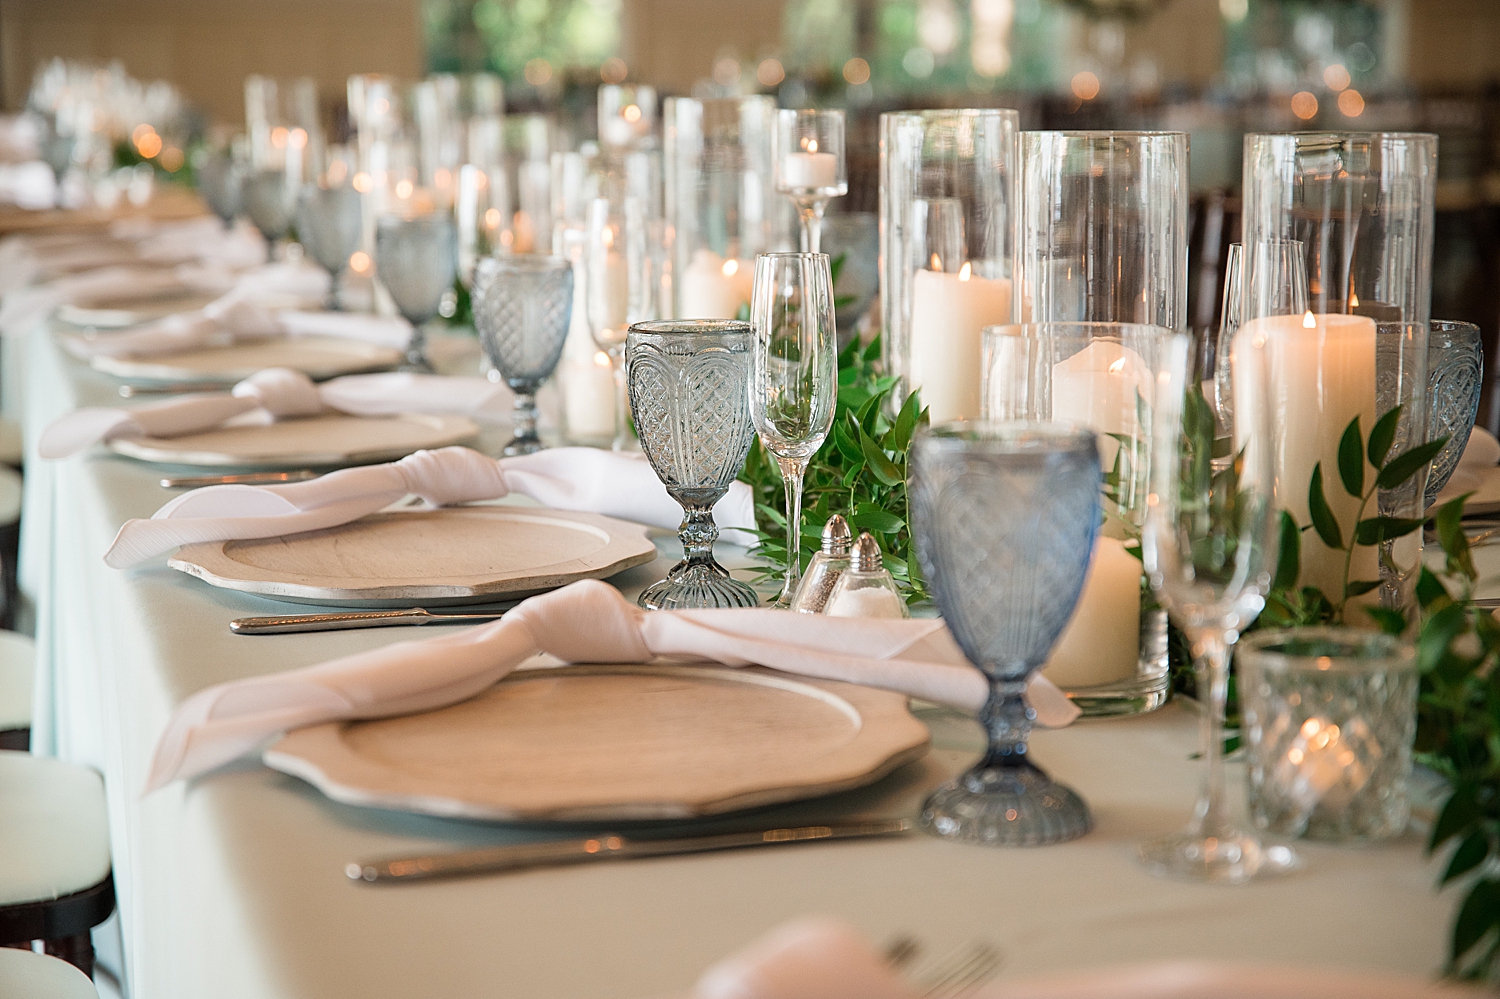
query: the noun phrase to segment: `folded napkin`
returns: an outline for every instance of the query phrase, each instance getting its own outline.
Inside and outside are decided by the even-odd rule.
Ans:
[[[711,967],[701,976],[691,994],[692,999],[917,999],[918,994],[851,924],[831,917],[804,917],[779,926],[734,955]]]
[[[251,226],[243,222],[228,230],[217,217],[200,217],[187,220],[164,222],[141,219],[119,220],[111,225],[110,234],[115,238],[133,243],[135,251],[142,260],[176,263],[195,260],[235,270],[249,270],[264,264],[266,258],[265,239]]]
[[[145,298],[182,289],[221,294],[230,290],[233,284],[233,275],[194,266],[181,266],[174,268],[150,268],[113,266],[12,290],[0,302],[0,336],[24,335],[63,304],[118,295]]]
[[[586,580],[523,601],[497,622],[434,639],[402,642],[315,666],[217,685],[192,695],[177,708],[158,741],[146,790],[205,772],[256,749],[280,732],[334,720],[374,718],[432,710],[473,697],[540,652],[568,663],[645,663],[661,656],[689,657],[734,667],[758,665],[810,677],[844,681],[897,691],[976,712],[986,699],[988,686],[981,674],[967,663],[941,620],[883,620],[832,618],[771,609],[643,611],[605,582]],[[1068,724],[1079,712],[1049,681],[1035,676],[1027,693],[1041,724]]]
[[[0,203],[11,203],[22,209],[39,210],[53,208],[56,197],[56,185],[55,174],[49,166],[38,159],[27,162],[11,164],[0,162]]]
[[[1437,499],[1435,505],[1447,502],[1463,494],[1480,489],[1482,472],[1500,464],[1500,440],[1484,428],[1474,426],[1458,464]]]
[[[499,498],[515,492],[554,509],[592,512],[663,528],[676,528],[682,519],[682,508],[670,497],[645,458],[585,447],[555,448],[517,457],[493,459],[462,446],[417,452],[397,462],[343,469],[310,481],[271,486],[219,485],[193,490],[165,504],[151,519],[126,521],[104,558],[110,567],[125,568],[191,543],[274,537],[347,524],[414,493],[436,507]],[[736,482],[714,508],[715,521],[729,528],[753,527],[753,497],[747,484]],[[743,531],[724,530],[724,540],[748,545],[754,538]]]
[[[312,416],[329,409],[360,416],[381,416],[408,413],[458,414],[495,419],[510,411],[513,397],[508,388],[477,376],[444,376],[397,372],[346,376],[318,385],[302,372],[284,368],[266,369],[235,385],[231,393],[187,396],[129,408],[85,408],[63,415],[43,430],[38,443],[39,456],[48,459],[66,458],[97,443],[122,438],[179,436],[210,430],[234,418],[260,409],[273,419]]]

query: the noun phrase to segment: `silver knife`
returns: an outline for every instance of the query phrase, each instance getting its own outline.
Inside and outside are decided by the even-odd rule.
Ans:
[[[479,849],[426,856],[348,864],[344,872],[351,881],[371,883],[402,883],[439,877],[509,872],[537,867],[698,853],[741,848],[900,835],[913,830],[915,823],[907,818],[835,825],[774,828],[757,831],[654,839],[632,839],[616,834],[601,834],[591,838]]]
[[[339,612],[280,616],[263,616],[234,619],[229,626],[232,633],[244,635],[258,635],[415,625],[482,622],[499,619],[508,608],[494,609],[481,612],[433,613],[421,608]]]
[[[162,488],[196,488],[214,485],[231,484],[263,485],[305,481],[316,478],[320,474],[310,469],[299,469],[286,471],[215,475],[165,477],[159,480]]]
[[[140,396],[188,394],[211,392],[228,392],[233,386],[232,382],[202,381],[204,382],[181,382],[156,385],[121,385],[117,393],[123,398],[132,398]]]

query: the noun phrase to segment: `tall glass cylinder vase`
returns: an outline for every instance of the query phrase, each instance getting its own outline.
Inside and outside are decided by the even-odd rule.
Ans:
[[[1279,387],[1271,402],[1276,503],[1305,528],[1313,523],[1312,476],[1320,465],[1323,495],[1339,531],[1303,531],[1300,584],[1319,587],[1336,605],[1379,581],[1379,601],[1387,607],[1404,605],[1420,554],[1420,530],[1376,547],[1354,544],[1355,520],[1377,515],[1415,520],[1423,515],[1424,470],[1394,488],[1378,488],[1367,457],[1358,474],[1339,474],[1339,443],[1354,419],[1367,439],[1379,419],[1400,406],[1400,415],[1387,457],[1426,440],[1427,336],[1430,304],[1437,139],[1434,135],[1385,133],[1299,133],[1245,137],[1243,246],[1246,263],[1237,343],[1249,336],[1268,343],[1272,383]],[[1288,279],[1275,267],[1253,267],[1272,245],[1300,242],[1309,305],[1300,315],[1287,314],[1282,286]]]
[[[670,299],[674,318],[735,319],[750,302],[755,255],[792,248],[793,206],[775,191],[772,152],[776,102],[765,95],[713,100],[670,98],[665,102],[663,138],[664,216],[672,235]]]
[[[1013,293],[1016,213],[1019,209],[1018,112],[1000,109],[888,112],[880,118],[880,190],[883,350],[885,371],[901,380],[892,402],[898,407],[910,391],[918,389],[934,423],[980,416],[981,331],[988,325],[1017,322],[1020,302]]]
[[[1022,221],[1017,260],[1023,284],[1023,319],[1032,322],[1106,322],[1145,323],[1180,330],[1187,325],[1187,239],[1188,141],[1184,132],[1029,132],[1022,134]]]
[[[1153,466],[1153,397],[1157,383],[1183,384],[1188,376],[1189,336],[1160,326],[1120,323],[1061,322],[989,327],[984,334],[984,420],[1063,420],[1095,431],[1104,475],[1100,508],[1105,513],[1077,611],[1050,654],[1044,671],[1089,716],[1133,715],[1152,710],[1167,702],[1169,682],[1166,615],[1145,587],[1139,548]]]

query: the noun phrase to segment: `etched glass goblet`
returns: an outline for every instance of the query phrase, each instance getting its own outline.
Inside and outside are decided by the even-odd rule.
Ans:
[[[777,462],[785,486],[787,521],[787,567],[783,588],[773,606],[789,608],[800,581],[801,508],[804,476],[809,461],[822,445],[831,428],[837,391],[837,334],[829,257],[820,253],[776,253],[757,256],[750,315],[755,331],[750,398],[750,413],[761,442]]]
[[[388,215],[376,220],[376,272],[401,313],[412,325],[412,333],[401,370],[430,373],[434,370],[427,357],[424,325],[438,315],[443,296],[452,286],[455,278],[457,247],[455,229],[451,216],[435,213],[411,217]]]
[[[571,316],[574,279],[572,261],[562,256],[513,255],[481,258],[475,269],[473,308],[474,321],[484,352],[514,393],[514,436],[502,452],[507,456],[532,453],[544,447],[537,433],[536,392],[557,366],[566,340]]]
[[[341,308],[338,297],[340,276],[345,269],[352,254],[359,249],[362,235],[362,201],[360,193],[350,186],[321,187],[315,184],[304,185],[299,199],[297,214],[298,235],[309,255],[330,274],[329,293],[326,308],[335,311]]]
[[[242,194],[245,209],[251,221],[267,241],[267,261],[274,261],[276,244],[289,232],[295,209],[294,192],[288,188],[286,173],[282,170],[261,170],[246,176],[243,183]]]
[[[1431,463],[1425,491],[1424,507],[1431,507],[1457,467],[1472,431],[1477,414],[1483,381],[1483,352],[1479,328],[1471,323],[1432,319],[1429,326],[1428,343],[1428,441],[1446,435],[1449,441]]]
[[[685,515],[679,532],[685,555],[665,579],[645,589],[637,601],[648,610],[757,606],[759,597],[749,585],[733,579],[713,558],[712,546],[719,533],[711,511],[738,474],[755,435],[748,410],[753,328],[744,322],[720,320],[647,321],[631,326],[626,339],[625,368],[630,400],[642,449],[672,498],[683,506]]]
[[[1086,576],[1100,519],[1100,460],[1094,432],[1065,423],[1015,421],[990,423],[951,423],[920,432],[912,450],[912,513],[920,563],[932,586],[941,613],[963,653],[990,681],[990,695],[979,717],[990,739],[984,757],[968,771],[934,791],[923,807],[921,822],[928,831],[945,838],[987,845],[1024,846],[1062,842],[1085,834],[1093,825],[1087,805],[1073,790],[1055,781],[1030,761],[1028,739],[1035,713],[1024,699],[1028,677],[1042,665],[1071,616]]]
[[[231,229],[243,205],[242,190],[244,179],[243,164],[237,161],[232,152],[226,149],[209,150],[196,174],[199,194],[210,209],[223,222],[226,229]]]

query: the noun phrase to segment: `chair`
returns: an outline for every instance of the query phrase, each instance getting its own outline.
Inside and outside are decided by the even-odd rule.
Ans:
[[[0,628],[9,628],[13,623],[18,594],[17,581],[17,568],[23,487],[21,473],[0,461],[0,585],[3,589],[3,604],[0,608]]]
[[[23,435],[19,423],[11,419],[0,418],[0,464],[20,469],[23,463],[24,453]]]
[[[57,958],[20,949],[0,948],[0,996],[34,999],[99,999],[99,993],[90,979],[74,966]]]
[[[29,745],[35,653],[35,644],[31,638],[14,632],[0,631],[0,750],[27,750]]]
[[[106,805],[102,777],[87,768],[19,752],[0,751],[0,878],[0,948],[42,940],[46,953],[60,957],[91,976],[94,958],[90,930],[110,916],[115,906]]]

